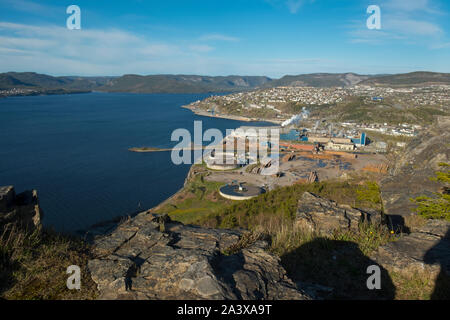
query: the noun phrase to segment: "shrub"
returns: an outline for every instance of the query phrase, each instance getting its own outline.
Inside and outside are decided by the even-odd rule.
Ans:
[[[450,221],[450,195],[448,192],[448,185],[450,182],[450,165],[447,163],[440,163],[439,165],[444,171],[435,171],[435,177],[430,178],[430,180],[440,182],[444,184],[444,189],[442,193],[435,193],[435,198],[424,196],[420,196],[416,198],[410,200],[416,204],[417,206],[414,211],[420,216],[429,219],[444,219]]]

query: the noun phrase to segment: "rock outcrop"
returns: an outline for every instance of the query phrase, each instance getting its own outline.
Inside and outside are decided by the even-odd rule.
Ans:
[[[416,272],[426,272],[431,278],[435,278],[441,272],[450,278],[450,222],[439,220],[430,220],[425,225],[409,235],[404,235],[398,240],[379,247],[377,251],[372,256],[373,259],[388,270],[402,273],[413,274]]]
[[[172,221],[166,216],[158,216],[147,211],[119,225],[111,234],[94,240],[96,258],[89,261],[88,266],[93,280],[97,283],[101,299],[309,299],[308,295],[298,290],[279,263],[279,259],[265,250],[267,245],[264,241],[257,241],[233,254],[225,254],[227,248],[236,247],[243,234],[238,231],[210,229],[185,225]]]
[[[391,172],[391,175],[381,182],[381,194],[385,213],[391,215],[406,216],[412,214],[412,210],[415,206],[409,199],[424,195],[431,196],[435,192],[439,191],[441,184],[428,179],[433,176],[435,171],[439,169],[439,162],[449,162],[450,154],[450,149],[445,141],[450,141],[450,117],[439,117],[429,130],[423,132],[411,141]]]
[[[41,225],[42,215],[42,211],[39,206],[38,196],[36,190],[26,191],[19,194],[16,194],[13,186],[0,187],[0,229],[10,226],[15,225],[30,231]]]
[[[341,205],[331,200],[325,199],[308,192],[304,192],[298,203],[298,209],[295,224],[306,226],[311,230],[326,235],[331,234],[333,231],[338,230],[347,229],[357,231],[359,223],[365,221],[369,223],[383,223],[383,218],[381,213],[374,210],[369,212],[353,208],[347,205]]]

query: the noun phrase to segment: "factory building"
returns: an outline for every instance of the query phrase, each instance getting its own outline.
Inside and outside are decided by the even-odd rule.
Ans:
[[[328,141],[325,145],[325,149],[327,150],[340,151],[352,151],[355,149],[355,145],[353,143],[343,142],[337,142],[333,140]]]
[[[367,136],[365,132],[362,132],[359,137],[353,138],[341,138],[328,136],[318,135],[307,135],[305,130],[301,131],[295,129],[291,129],[291,130],[285,133],[280,134],[280,140],[284,141],[295,142],[300,141],[323,144],[324,145],[331,141],[336,144],[352,144],[360,146],[365,146],[367,143]],[[346,146],[342,148],[347,148]]]

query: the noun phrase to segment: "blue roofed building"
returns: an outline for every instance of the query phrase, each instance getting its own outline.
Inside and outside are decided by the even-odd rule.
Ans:
[[[353,138],[351,139],[352,143],[356,144],[357,145],[365,146],[367,141],[367,137],[365,132],[362,132],[360,136],[357,138]]]

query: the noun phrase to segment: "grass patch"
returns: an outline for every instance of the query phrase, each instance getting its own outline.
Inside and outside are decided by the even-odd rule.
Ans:
[[[367,289],[366,282],[368,276],[366,272],[368,266],[375,264],[367,255],[379,246],[394,239],[384,227],[372,227],[361,225],[359,232],[345,232],[337,231],[333,234],[328,236],[322,236],[303,228],[285,224],[281,226],[279,231],[273,237],[271,251],[279,256],[282,264],[291,279],[296,282],[309,282],[332,288],[331,292],[327,294],[326,299],[393,299],[395,295],[395,287],[391,281],[386,270],[382,269],[382,290],[376,290],[372,291]]]
[[[422,272],[416,272],[412,274],[406,274],[398,272],[391,271],[389,273],[393,282],[397,289],[395,298],[399,300],[430,300],[432,296],[434,287],[435,279],[432,279],[428,273]]]
[[[176,197],[155,211],[157,213],[167,213],[170,217],[173,220],[188,224],[194,223],[206,215],[219,211],[222,207],[230,204],[232,200],[228,200],[221,197],[218,191],[221,186],[223,186],[223,183],[206,181],[204,172],[195,176]]]
[[[0,238],[0,297],[7,299],[22,300],[39,300],[44,299],[48,300],[65,299],[95,299],[97,295],[96,285],[91,279],[87,269],[87,262],[91,257],[89,246],[80,239],[55,233],[49,230],[39,230],[29,233],[14,227],[4,231]],[[66,271],[69,265],[78,265],[81,269],[81,290],[69,290],[65,284],[69,276]]]
[[[362,184],[356,180],[342,181],[338,180],[307,184],[298,184],[290,186],[278,188],[269,192],[262,194],[255,198],[243,201],[235,202],[228,206],[223,207],[206,215],[201,215],[195,223],[212,227],[227,228],[232,228],[239,227],[252,230],[274,218],[286,219],[291,221],[295,218],[297,210],[298,202],[304,192],[308,191],[325,198],[330,199],[342,204],[347,204],[354,207],[377,209],[381,210],[381,204],[378,185],[373,181],[368,180]]]

